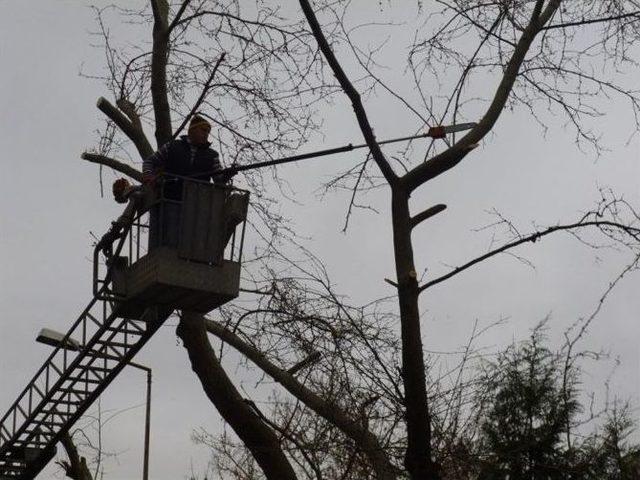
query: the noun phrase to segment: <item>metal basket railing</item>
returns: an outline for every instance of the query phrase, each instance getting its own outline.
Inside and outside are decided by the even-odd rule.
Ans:
[[[141,205],[125,227],[113,256],[109,259],[103,260],[98,249],[94,250],[93,273],[93,292],[100,299],[118,301],[123,295],[112,288],[114,272],[130,267],[155,248],[176,249],[179,257],[186,261],[215,265],[225,261],[241,263],[246,227],[246,220],[249,192],[229,185],[223,185],[176,176],[164,178],[159,187],[157,197],[146,205]],[[176,198],[175,189],[165,188],[173,182],[180,186],[180,196]]]

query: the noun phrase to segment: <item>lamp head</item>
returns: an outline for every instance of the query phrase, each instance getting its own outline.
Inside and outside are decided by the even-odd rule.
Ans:
[[[70,337],[65,340],[65,335],[59,332],[46,328],[42,328],[36,339],[36,341],[50,346],[63,348],[68,350],[77,351],[81,350],[81,343]]]

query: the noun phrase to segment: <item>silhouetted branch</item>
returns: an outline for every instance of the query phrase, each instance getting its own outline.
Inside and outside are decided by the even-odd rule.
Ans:
[[[590,227],[605,228],[607,227],[619,230],[627,234],[637,241],[640,241],[640,229],[626,225],[617,222],[601,220],[594,220],[592,221],[581,221],[571,224],[553,226],[542,231],[533,233],[506,244],[474,259],[454,269],[450,272],[426,283],[420,286],[420,292],[451,278],[473,266],[478,264],[492,257],[516,247],[529,242],[534,243],[540,239],[553,233],[564,231],[568,231]]]
[[[154,151],[140,127],[139,129],[122,112],[103,97],[100,97],[97,102],[97,106],[109,119],[113,121],[126,136],[132,141],[143,159],[151,155]]]
[[[138,182],[142,182],[142,173],[138,170],[132,167],[131,166],[113,158],[107,157],[107,156],[89,152],[85,152],[80,155],[82,159],[93,163],[109,167],[132,178]]]

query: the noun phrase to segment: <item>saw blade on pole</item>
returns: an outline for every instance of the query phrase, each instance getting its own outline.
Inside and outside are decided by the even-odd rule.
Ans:
[[[478,123],[472,122],[470,123],[465,123],[446,126],[440,126],[430,127],[428,131],[428,136],[435,138],[444,138],[447,134],[471,129],[475,127]]]

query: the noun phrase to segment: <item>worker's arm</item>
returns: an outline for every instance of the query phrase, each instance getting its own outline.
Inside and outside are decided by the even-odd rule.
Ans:
[[[212,169],[211,179],[215,184],[222,185],[226,184],[235,176],[237,172],[232,168],[225,168],[223,169],[219,158],[219,154],[215,151],[214,152],[213,168]],[[224,171],[224,173],[216,173],[221,171]]]
[[[128,202],[127,206],[121,215],[114,223],[124,230],[134,219],[137,213],[142,210],[145,191],[139,186],[131,190],[128,196]]]
[[[103,253],[109,259],[112,255],[113,243],[123,235],[127,233],[127,230],[138,214],[140,214],[147,210],[151,201],[149,191],[140,186],[129,186],[123,196],[128,202],[127,206],[121,215],[113,222],[108,232],[104,234],[96,245]]]
[[[221,170],[221,164],[219,154],[214,150],[212,150],[213,154],[212,159],[212,166],[211,171],[213,172],[211,175],[211,179],[214,183],[218,184],[222,184],[227,183],[230,177],[225,175],[218,174],[217,171]]]
[[[159,172],[161,172],[167,163],[169,154],[169,143],[166,143],[153,154],[144,160],[142,169],[143,177],[143,183],[149,184],[154,182]]]

